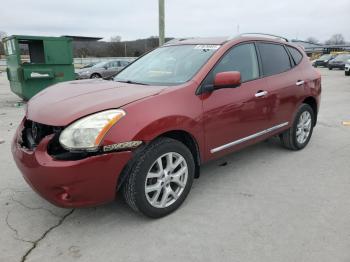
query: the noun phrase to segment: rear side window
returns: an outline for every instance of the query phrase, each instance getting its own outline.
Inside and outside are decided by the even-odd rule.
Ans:
[[[295,48],[289,46],[287,47],[296,65],[299,64],[303,57],[303,55]]]
[[[255,48],[254,44],[242,44],[234,47],[224,55],[223,59],[218,63],[212,72],[211,79],[213,81],[215,75],[220,72],[235,71],[239,71],[241,74],[241,81],[243,82],[255,79],[259,77],[259,70],[257,57]]]
[[[263,72],[264,76],[268,76],[281,73],[286,71],[290,69],[291,65],[289,57],[285,49],[282,45],[266,43],[259,43],[259,45],[258,45],[261,58],[262,62]]]

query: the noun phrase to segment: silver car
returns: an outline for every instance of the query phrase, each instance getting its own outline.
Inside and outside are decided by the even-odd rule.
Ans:
[[[109,78],[114,76],[115,75],[122,69],[130,63],[130,62],[123,60],[111,60],[113,61],[102,62],[98,63],[91,67],[79,70],[76,71],[77,77],[77,79],[99,78]]]
[[[350,76],[350,59],[348,60],[347,61],[345,65],[345,74],[346,76]]]

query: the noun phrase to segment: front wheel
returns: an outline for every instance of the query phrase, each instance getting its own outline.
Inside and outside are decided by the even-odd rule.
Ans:
[[[101,78],[101,75],[97,73],[93,73],[95,74],[92,74],[90,78],[92,79]]]
[[[280,135],[281,142],[283,146],[291,150],[299,150],[304,148],[308,143],[310,139],[312,134],[315,121],[315,115],[313,109],[307,104],[302,104],[299,108],[294,120],[292,127]]]
[[[168,138],[161,138],[156,140],[146,147],[138,156],[130,170],[130,173],[122,189],[124,198],[129,206],[136,211],[139,211],[145,215],[154,218],[162,217],[176,210],[183,202],[187,196],[191,188],[194,177],[195,169],[195,165],[193,157],[189,149],[182,143],[176,140]]]
[[[350,69],[349,71],[345,71],[345,76],[350,76]]]

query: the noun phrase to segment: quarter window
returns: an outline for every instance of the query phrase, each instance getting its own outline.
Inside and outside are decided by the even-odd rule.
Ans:
[[[232,48],[229,52],[225,54],[223,58],[216,66],[209,76],[209,81],[206,81],[206,84],[213,84],[214,78],[217,73],[231,71],[239,71],[241,74],[241,81],[243,82],[255,79],[259,77],[259,69],[257,57],[255,48],[254,44],[243,44]]]
[[[264,76],[268,76],[281,73],[286,71],[290,69],[291,65],[289,57],[285,49],[282,45],[266,43],[261,43],[257,46],[259,47],[259,52],[261,57]]]
[[[303,56],[296,48],[288,46],[289,47],[287,47],[296,65],[299,64],[303,57]]]

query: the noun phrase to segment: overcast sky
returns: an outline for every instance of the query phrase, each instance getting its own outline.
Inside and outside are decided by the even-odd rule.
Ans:
[[[304,39],[311,36],[323,41],[335,33],[342,33],[348,42],[350,39],[350,0],[238,0],[165,0],[166,6],[166,37],[206,36],[219,36],[236,35],[239,27],[239,32],[263,32],[277,34],[292,38]],[[98,36],[108,39],[114,35],[120,35],[124,41],[158,35],[158,0],[60,0],[56,1],[44,0],[12,0],[2,2],[0,12],[0,31],[4,31],[10,34],[49,35],[55,36],[66,35]]]

